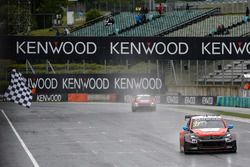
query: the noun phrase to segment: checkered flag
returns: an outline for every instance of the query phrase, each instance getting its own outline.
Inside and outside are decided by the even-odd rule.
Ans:
[[[29,108],[31,106],[32,96],[32,92],[30,88],[26,85],[26,80],[22,75],[19,71],[18,73],[14,68],[11,73],[11,82],[9,86],[4,95],[4,97],[8,100],[6,101],[11,101],[18,104]]]

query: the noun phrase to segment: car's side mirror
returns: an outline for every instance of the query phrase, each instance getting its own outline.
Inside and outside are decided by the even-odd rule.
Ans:
[[[228,129],[233,129],[234,127],[234,125],[233,124],[229,124],[228,127]]]
[[[185,125],[184,124],[183,129],[184,131],[188,131],[190,129]]]

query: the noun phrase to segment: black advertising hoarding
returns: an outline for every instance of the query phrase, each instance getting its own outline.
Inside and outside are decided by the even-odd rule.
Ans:
[[[213,96],[182,96],[172,95],[174,96],[169,95],[167,96],[163,96],[160,98],[166,99],[164,100],[166,101],[162,100],[162,103],[169,104],[174,104],[179,105],[177,104],[186,105],[215,105],[216,103],[216,101],[217,97]]]
[[[61,94],[57,93],[53,94],[49,94],[39,93],[40,94],[35,94],[33,95],[33,99],[31,100],[38,102],[64,102],[68,101],[68,99],[67,94],[63,93]]]
[[[46,94],[79,93],[109,93],[132,94],[151,93],[155,94],[164,93],[165,91],[165,83],[163,77],[157,77],[153,74],[66,74],[68,75],[60,74],[39,74],[35,75],[25,75],[26,78],[30,87],[35,88],[37,94]]]
[[[249,38],[230,38],[192,37],[187,37],[183,38],[179,37],[104,37],[31,37],[12,36],[8,37],[0,37],[0,43],[3,44],[0,48],[2,53],[1,58],[20,59],[20,60],[29,59],[105,59],[176,59],[203,60],[250,59],[250,42]]]

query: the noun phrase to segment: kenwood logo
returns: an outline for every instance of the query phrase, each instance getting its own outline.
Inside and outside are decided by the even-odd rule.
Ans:
[[[45,42],[33,41],[25,41],[21,42],[17,41],[16,44],[16,53],[19,54],[27,54],[25,55],[34,54],[67,54],[65,55],[73,54],[73,53],[78,55],[87,54],[95,54],[97,50],[97,45],[93,42],[85,42],[87,43],[82,42],[78,42],[74,43],[69,41],[65,42],[53,42],[49,41]]]
[[[248,42],[243,43],[241,42],[231,42],[227,43],[223,42],[207,42],[209,43],[202,42],[202,54],[215,55],[220,55],[227,54],[231,55],[234,54],[241,55],[246,54],[250,54],[250,43]]]
[[[189,47],[187,43],[183,42],[177,42],[179,43],[171,42],[167,43],[161,42],[147,42],[149,43],[143,42],[135,42],[137,43],[131,42],[111,42],[110,45],[110,53],[111,55],[115,54],[122,55],[144,54],[149,55],[155,54],[162,55],[176,55],[174,54],[184,55],[188,53],[189,49]]]

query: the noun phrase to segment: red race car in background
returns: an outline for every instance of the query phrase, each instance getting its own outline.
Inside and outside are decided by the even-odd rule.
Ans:
[[[152,111],[155,111],[156,109],[156,100],[155,96],[147,95],[138,95],[134,97],[132,101],[132,112],[134,112],[140,109],[148,109]]]
[[[188,119],[187,124],[183,126],[183,130],[180,133],[180,151],[185,153],[200,152],[206,152],[211,151],[216,152],[214,151],[231,152],[236,153],[237,149],[236,139],[236,135],[231,133],[230,131],[233,127],[233,125],[231,124],[227,125],[224,119],[220,116],[207,116],[187,115],[184,120]]]

